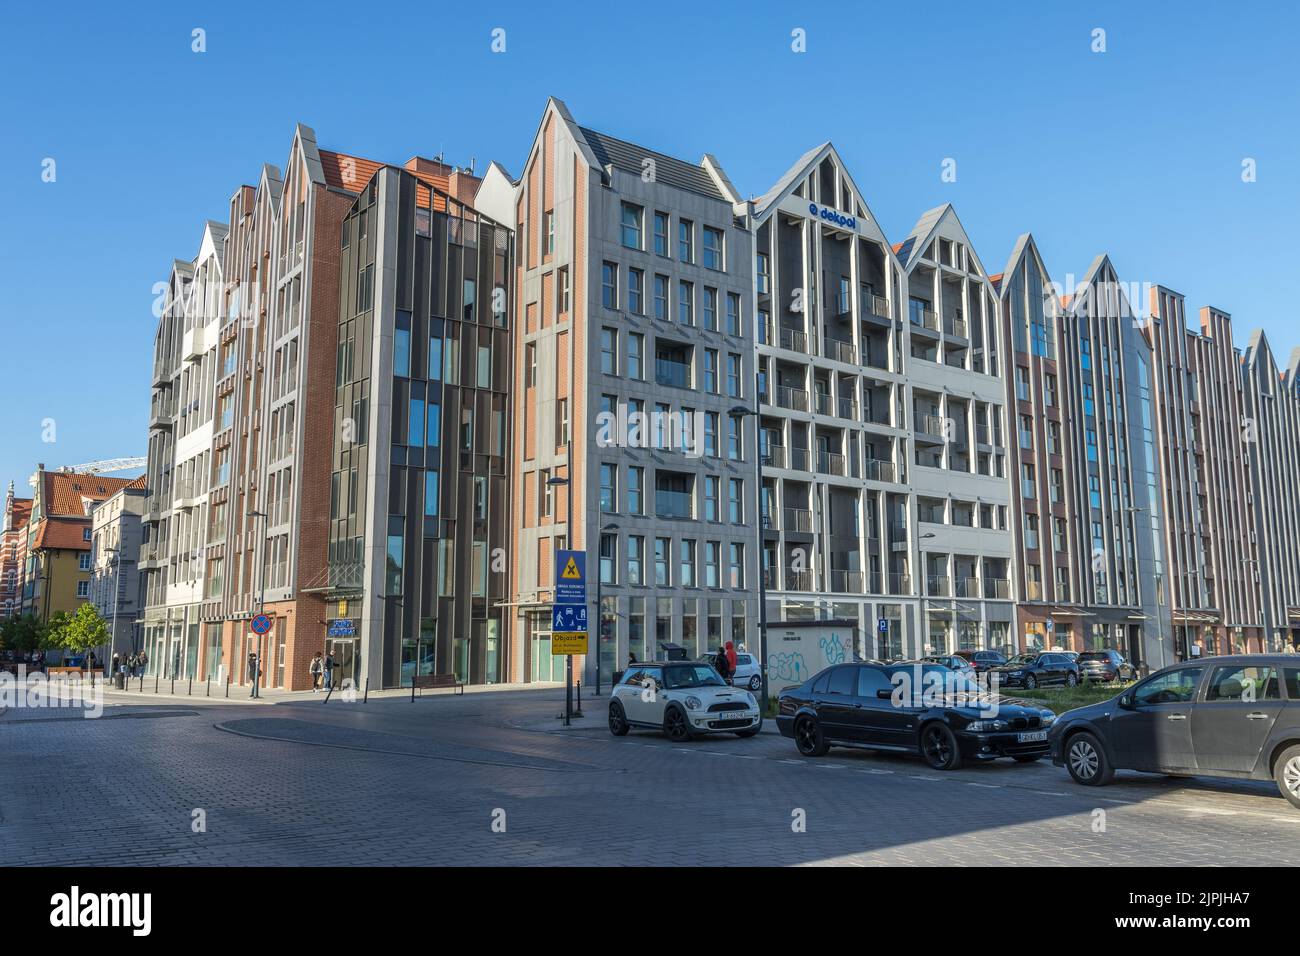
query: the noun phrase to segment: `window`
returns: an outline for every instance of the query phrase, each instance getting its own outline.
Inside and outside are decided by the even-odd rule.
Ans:
[[[716,288],[704,287],[703,313],[704,329],[711,331],[718,331],[718,292]]]
[[[410,333],[409,328],[405,329],[398,327],[394,332],[393,358],[394,364],[394,375],[404,377],[410,377]]]
[[[669,573],[669,551],[671,538],[655,538],[654,552],[655,568],[655,585],[660,586],[666,586],[670,584]]]
[[[727,301],[726,331],[728,335],[737,336],[742,335],[740,313],[740,296],[735,293],[727,293]]]
[[[694,325],[694,284],[685,280],[679,280],[678,305],[678,322],[683,325]]]
[[[719,521],[720,494],[719,485],[719,479],[715,476],[705,476],[704,493],[704,517],[706,521],[715,522]]]
[[[737,478],[729,478],[728,503],[729,521],[734,524],[742,524],[744,520],[743,493],[744,480]]]
[[[1164,703],[1182,703],[1191,702],[1203,671],[1200,666],[1175,670],[1151,679],[1134,690],[1134,702],[1139,705],[1146,705]]]
[[[569,403],[567,398],[559,398],[556,403],[556,440],[557,446],[567,445],[569,441]]]
[[[627,583],[631,585],[644,585],[644,536],[629,535],[627,539]]]
[[[1020,448],[1025,449],[1032,450],[1033,446],[1033,421],[1031,417],[1026,415],[1020,415]]]
[[[79,570],[84,571],[89,570],[91,566],[90,555],[87,553],[81,553],[79,556]]]
[[[1036,494],[1035,483],[1035,470],[1033,465],[1028,463],[1022,463],[1022,496],[1030,499],[1035,498]]]
[[[1263,665],[1230,665],[1216,668],[1212,674],[1205,696],[1206,701],[1223,700],[1253,703],[1258,700],[1280,700],[1280,690],[1277,671],[1274,667]]]
[[[639,466],[633,466],[628,468],[627,485],[627,513],[634,515],[643,515],[644,469]]]
[[[558,270],[558,278],[559,294],[557,300],[558,315],[566,315],[570,310],[570,276],[569,269],[566,265]]]
[[[1056,376],[1050,373],[1045,375],[1044,382],[1044,402],[1047,407],[1054,407],[1057,403],[1057,383]]]
[[[600,466],[600,511],[607,513],[617,513],[617,501],[616,480],[617,470],[615,465],[603,463]]]
[[[600,534],[598,550],[600,583],[605,584],[612,584],[616,581],[614,564],[617,544],[617,536],[613,534]]]
[[[642,250],[643,212],[641,207],[624,201],[621,205],[621,240],[624,247],[637,250]]]
[[[643,362],[644,348],[644,336],[640,333],[628,333],[628,350],[627,373],[629,377],[635,380],[640,380],[644,378],[644,366]]]
[[[704,419],[704,441],[703,454],[707,457],[717,457],[718,451],[718,440],[719,412],[706,412]]]
[[[602,267],[602,304],[607,309],[614,310],[618,309],[618,267],[614,262],[604,261]]]
[[[550,482],[551,473],[549,469],[542,469],[538,471],[539,490],[538,488],[539,517],[543,518],[551,516],[553,507],[553,499],[554,489]]]
[[[1030,513],[1025,515],[1025,547],[1030,550],[1037,550],[1039,546],[1038,534],[1039,528],[1039,519],[1038,515]]]
[[[741,543],[729,543],[729,569],[730,587],[737,589],[744,589],[744,555],[745,545]]]
[[[530,388],[535,387],[537,383],[537,352],[536,343],[527,343],[525,346],[525,361],[524,388]]]
[[[618,335],[617,330],[605,327],[601,331],[601,370],[604,375],[617,375]]]
[[[704,565],[705,575],[703,585],[708,588],[720,588],[720,543],[712,541],[705,542],[705,552]]]
[[[431,470],[425,473],[424,513],[426,517],[437,517],[439,513],[439,472]]]
[[[654,310],[654,318],[663,321],[668,321],[668,286],[669,280],[667,276],[656,274],[654,278],[653,304]]]
[[[669,217],[667,213],[658,212],[654,213],[654,252],[658,255],[666,257],[669,255],[668,245]]]
[[[89,581],[77,581],[76,593],[78,598],[85,598],[89,597]]]
[[[679,222],[678,235],[678,253],[680,261],[684,263],[693,263],[694,259],[693,234],[693,222],[682,218]]]
[[[1030,386],[1028,370],[1020,366],[1016,366],[1015,373],[1016,396],[1019,401],[1028,401],[1030,398]]]
[[[471,323],[476,321],[475,307],[477,302],[476,297],[476,282],[472,279],[463,279],[463,317],[465,322]]]
[[[770,272],[769,257],[767,253],[763,252],[759,252],[756,257],[757,291],[760,295],[770,293]]]
[[[740,355],[735,353],[728,353],[727,362],[727,393],[729,397],[738,398],[744,397],[741,382],[741,376],[742,360]]]
[[[706,226],[703,230],[703,264],[705,268],[722,271],[724,267],[724,236],[722,230]]]
[[[424,419],[425,403],[423,398],[413,397],[409,399],[408,429],[407,444],[413,447],[420,447],[424,445],[426,436]]]
[[[628,302],[628,311],[639,316],[644,314],[643,294],[644,290],[644,271],[632,267],[629,271],[627,296]]]
[[[682,539],[680,543],[680,574],[679,585],[683,587],[696,587],[695,575],[696,555],[696,543],[694,539]]]
[[[740,461],[743,457],[743,450],[741,434],[741,420],[739,416],[733,415],[728,415],[728,458],[733,461]]]
[[[716,394],[718,390],[718,351],[711,349],[706,349],[704,355],[703,384],[704,391],[711,394]]]
[[[546,255],[550,255],[554,253],[555,239],[555,214],[553,210],[544,212],[545,250]]]
[[[440,447],[441,422],[441,405],[436,403],[429,403],[427,410],[426,444],[431,447]]]

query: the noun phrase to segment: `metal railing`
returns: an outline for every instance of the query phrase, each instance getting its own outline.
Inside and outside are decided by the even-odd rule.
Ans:
[[[812,514],[810,510],[803,509],[785,508],[784,513],[785,529],[790,531],[810,533],[812,529]]]
[[[808,411],[808,394],[805,390],[779,385],[776,389],[776,406],[798,411]]]

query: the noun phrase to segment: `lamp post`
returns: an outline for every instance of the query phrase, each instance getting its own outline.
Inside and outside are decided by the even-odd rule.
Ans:
[[[268,517],[266,513],[256,510],[251,510],[246,514],[249,518],[262,520],[262,545],[259,557],[258,580],[258,616],[264,614],[266,524]],[[253,693],[257,693],[263,671],[263,655],[262,640],[259,636],[256,641],[256,672],[253,678]]]
[[[756,386],[754,407],[734,406],[729,410],[730,414],[739,418],[751,416],[755,418],[755,438],[754,448],[756,489],[755,536],[757,549],[756,562],[758,577],[759,617],[759,641],[761,688],[761,713],[766,713],[769,698],[766,601],[766,577],[763,565],[765,552],[763,534],[763,487],[761,425],[759,406],[760,397]]]
[[[106,659],[111,662],[115,645],[116,629],[119,609],[120,591],[120,570],[121,560],[119,548],[107,548],[105,553],[113,555],[112,563],[113,571],[114,597],[112,617],[112,622],[110,628],[110,638]],[[116,680],[115,674],[111,679]]]
[[[598,697],[601,692],[601,643],[603,636],[603,615],[602,592],[603,575],[601,566],[600,547],[600,540],[598,539],[596,593],[597,624],[596,659],[596,685],[594,693]],[[615,532],[619,530],[619,524],[610,522],[600,529],[602,539],[605,532]],[[611,563],[616,559],[616,553],[611,558]]]
[[[570,550],[574,550],[573,485],[571,479],[573,467],[573,445],[571,437],[567,443],[566,460],[566,477],[552,476],[547,480],[547,484],[553,487],[562,485],[567,487],[566,522],[566,538]],[[571,725],[573,685],[573,666],[572,655],[566,655],[566,687],[565,710],[565,726]]]

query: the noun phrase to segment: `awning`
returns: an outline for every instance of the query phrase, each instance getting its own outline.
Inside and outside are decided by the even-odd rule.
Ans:
[[[1175,623],[1194,624],[1219,624],[1219,618],[1217,614],[1210,614],[1202,612],[1176,612],[1172,613],[1172,618]]]

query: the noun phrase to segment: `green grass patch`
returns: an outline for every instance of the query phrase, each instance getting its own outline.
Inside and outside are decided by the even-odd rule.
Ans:
[[[1075,708],[1102,702],[1117,697],[1128,684],[1101,684],[1089,682],[1072,687],[1057,686],[1036,689],[1002,688],[1000,691],[1004,696],[1022,698],[1042,703],[1058,714]]]

